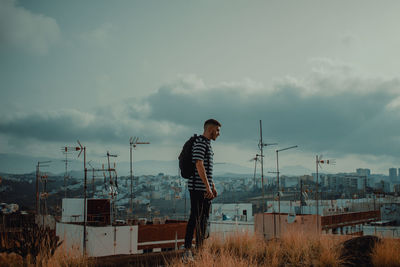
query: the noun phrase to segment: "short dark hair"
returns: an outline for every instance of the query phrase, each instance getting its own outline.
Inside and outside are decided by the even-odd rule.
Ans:
[[[208,119],[208,120],[204,122],[204,129],[208,128],[206,127],[210,125],[217,126],[221,127],[221,123],[214,119]]]

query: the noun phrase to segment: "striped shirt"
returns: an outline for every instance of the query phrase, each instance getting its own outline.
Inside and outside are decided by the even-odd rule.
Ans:
[[[211,145],[210,140],[202,135],[199,135],[193,144],[192,151],[192,160],[194,164],[198,160],[202,160],[204,165],[210,187],[212,188],[213,181],[212,177],[213,167],[213,153]],[[188,186],[189,190],[194,191],[206,191],[205,185],[199,175],[196,166],[195,168],[195,175],[188,180]]]

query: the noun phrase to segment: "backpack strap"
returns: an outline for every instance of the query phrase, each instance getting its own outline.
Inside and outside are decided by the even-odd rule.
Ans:
[[[192,177],[193,185],[193,191],[195,191],[195,187],[196,183],[195,178],[195,173],[194,176]],[[208,156],[209,149],[209,145],[207,145],[206,148],[205,154],[205,158],[204,158],[205,160],[207,155]],[[208,175],[210,166],[209,165],[211,164],[208,164],[206,171],[206,176],[208,181]],[[194,142],[196,142],[197,138],[201,136],[197,136],[197,134],[194,134],[195,139]],[[195,171],[196,173],[196,164],[195,166]]]
[[[208,157],[209,150],[209,144],[207,144],[205,152],[205,156],[204,161],[205,163],[206,157]],[[208,158],[208,163],[209,163],[206,170],[206,175],[208,181],[208,176],[210,165],[210,159]]]
[[[206,172],[207,179],[208,179],[208,175],[210,166],[210,159],[208,159],[208,163],[209,163],[207,167]],[[206,146],[205,157],[208,156],[209,150],[209,145]]]
[[[195,187],[196,183],[195,179],[196,175],[195,176],[196,170],[196,165],[194,162],[194,171],[192,179],[193,187],[193,191],[196,191]],[[192,158],[193,156],[193,148],[194,144],[196,141],[198,137],[197,134],[194,134],[194,141],[192,147]]]

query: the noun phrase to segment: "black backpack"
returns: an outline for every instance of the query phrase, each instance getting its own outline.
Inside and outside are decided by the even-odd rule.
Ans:
[[[192,161],[192,150],[193,144],[197,137],[198,137],[195,133],[195,135],[191,137],[186,141],[178,158],[179,160],[179,166],[182,178],[188,179],[194,176],[195,172],[195,165]]]

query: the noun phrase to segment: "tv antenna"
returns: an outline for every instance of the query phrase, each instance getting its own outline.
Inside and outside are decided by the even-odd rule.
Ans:
[[[92,172],[92,198],[96,197],[95,196],[95,179],[98,179],[103,177],[101,176],[96,175],[96,172],[103,172],[104,174],[104,166],[103,164],[101,169],[97,169],[95,168],[91,165],[91,161],[89,161],[88,164],[91,168]]]
[[[62,153],[65,155],[65,160],[62,160],[65,162],[65,166],[64,183],[64,196],[66,199],[67,195],[67,181],[70,177],[68,171],[68,162],[70,162],[67,156],[74,152],[79,151],[80,151],[79,155],[77,156],[79,157],[81,153],[81,147],[79,146],[66,146],[61,148]],[[80,144],[79,142],[78,140],[78,144]]]
[[[139,137],[130,137],[129,141],[130,147],[130,189],[130,208],[129,213],[130,211],[131,216],[133,216],[133,178],[134,180],[133,171],[133,150],[137,148],[135,147],[138,145],[147,144],[151,144],[148,142],[139,142]]]

